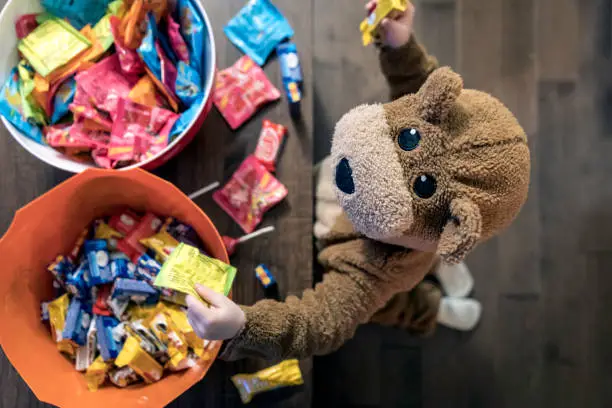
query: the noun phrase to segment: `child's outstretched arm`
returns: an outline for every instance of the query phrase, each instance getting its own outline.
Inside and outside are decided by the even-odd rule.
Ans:
[[[393,101],[407,94],[416,93],[428,77],[438,66],[437,60],[428,54],[424,47],[417,42],[413,33],[413,23],[415,7],[409,2],[405,12],[393,18],[383,19],[379,28],[380,38],[380,52],[379,56],[381,67],[390,87],[390,94]],[[377,0],[372,0],[365,7],[368,12],[376,5]]]
[[[220,357],[228,361],[249,357],[259,357],[267,359],[292,358],[303,358],[332,352],[353,336],[358,325],[366,322],[399,290],[412,287],[422,280],[434,261],[434,255],[416,251],[409,253],[404,249],[378,244],[366,239],[359,238],[332,245],[321,252],[320,261],[329,271],[315,288],[306,290],[301,299],[291,295],[285,302],[263,300],[250,307],[240,307],[221,295],[214,294],[212,299],[205,293],[200,292],[214,304],[210,309],[194,298],[190,298],[188,315],[194,329],[200,337],[213,340],[229,339]]]

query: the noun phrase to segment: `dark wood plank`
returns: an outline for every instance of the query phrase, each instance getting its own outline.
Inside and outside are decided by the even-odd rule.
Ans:
[[[579,10],[578,0],[539,0],[537,4],[538,13],[537,35],[538,41],[537,49],[539,65],[539,76],[544,80],[570,81],[577,79],[580,61],[579,56],[579,26],[578,22]]]

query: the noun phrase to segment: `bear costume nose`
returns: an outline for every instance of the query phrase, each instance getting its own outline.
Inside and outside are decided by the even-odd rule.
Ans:
[[[335,181],[337,186],[339,190],[346,194],[353,194],[355,191],[355,187],[352,175],[352,170],[349,164],[349,162],[346,158],[342,158],[336,168]]]

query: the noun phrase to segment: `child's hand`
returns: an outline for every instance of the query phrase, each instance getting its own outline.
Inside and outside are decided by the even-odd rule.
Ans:
[[[398,48],[408,43],[413,33],[413,22],[415,9],[411,2],[408,2],[408,6],[405,12],[398,15],[383,19],[378,29],[382,43],[393,48]],[[365,7],[368,14],[376,7],[378,0],[372,0],[367,3]]]
[[[190,295],[187,296],[188,314],[188,319],[195,332],[200,338],[208,340],[224,340],[234,338],[244,326],[246,322],[246,318],[241,308],[227,297],[208,288],[201,285],[196,285],[195,289],[201,297],[207,301],[212,306],[208,307],[200,300]]]

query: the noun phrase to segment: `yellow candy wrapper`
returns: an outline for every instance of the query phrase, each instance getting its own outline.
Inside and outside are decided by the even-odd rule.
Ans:
[[[109,374],[109,379],[111,383],[120,388],[124,388],[139,381],[139,378],[136,372],[130,367],[126,366],[121,368],[113,369]]]
[[[156,260],[162,264],[166,261],[172,252],[178,247],[180,243],[165,230],[162,230],[158,233],[150,237],[140,240],[140,243],[149,249],[155,252],[156,256],[155,255]]]
[[[33,122],[39,125],[46,126],[48,123],[48,119],[45,111],[33,92],[36,90],[35,72],[28,67],[26,62],[22,60],[17,66],[20,79],[20,86],[19,88],[24,118],[31,123]]]
[[[110,19],[111,16],[116,16],[122,19],[125,13],[125,8],[123,0],[116,0],[108,5],[107,14],[94,26],[93,31],[99,43],[104,51],[108,50],[114,43],[114,38],[111,30]]]
[[[189,347],[200,357],[201,357],[204,351],[204,340],[198,337],[194,331],[187,318],[186,312],[178,306],[164,304],[165,308],[164,311],[169,315],[173,322],[183,335]]]
[[[203,255],[197,248],[181,243],[171,254],[163,266],[155,281],[155,286],[172,289],[187,294],[191,294],[197,298],[199,296],[194,288],[195,284],[200,284],[206,286],[219,293],[222,293],[227,296],[231,289],[237,270],[233,267],[215,259]]]
[[[304,383],[300,369],[298,360],[293,359],[284,361],[277,365],[265,369],[253,374],[242,374],[234,375],[231,379],[238,390],[241,399],[244,404],[249,403],[256,394],[287,386],[298,386]]]
[[[90,391],[97,391],[99,387],[103,385],[106,379],[107,374],[112,366],[112,363],[106,363],[100,355],[94,361],[87,369],[85,373],[85,379],[87,383],[88,387]]]
[[[360,29],[362,36],[363,45],[366,46],[373,42],[378,36],[378,28],[383,19],[388,17],[392,18],[397,14],[404,12],[408,6],[408,0],[379,0],[374,9],[371,10],[366,19],[361,22]]]
[[[19,42],[18,49],[22,54],[39,74],[44,77],[48,75],[58,68],[66,64],[79,54],[87,49],[91,46],[91,42],[74,28],[67,22],[56,18],[52,18],[39,25],[36,29],[25,38]]]
[[[146,383],[151,383],[161,380],[163,373],[163,368],[154,358],[141,348],[139,340],[132,336],[129,336],[126,341],[120,353],[115,361],[115,365],[120,368],[128,366],[134,370],[139,376],[143,378]]]
[[[111,227],[108,224],[101,220],[97,220],[95,223],[94,236],[95,239],[99,239],[106,240],[110,248],[117,248],[117,241],[122,238],[123,238],[123,234],[122,234]]]
[[[51,328],[52,336],[55,342],[58,342],[62,340],[62,333],[64,328],[67,312],[69,306],[70,300],[68,294],[64,294],[48,304],[49,319]]]

